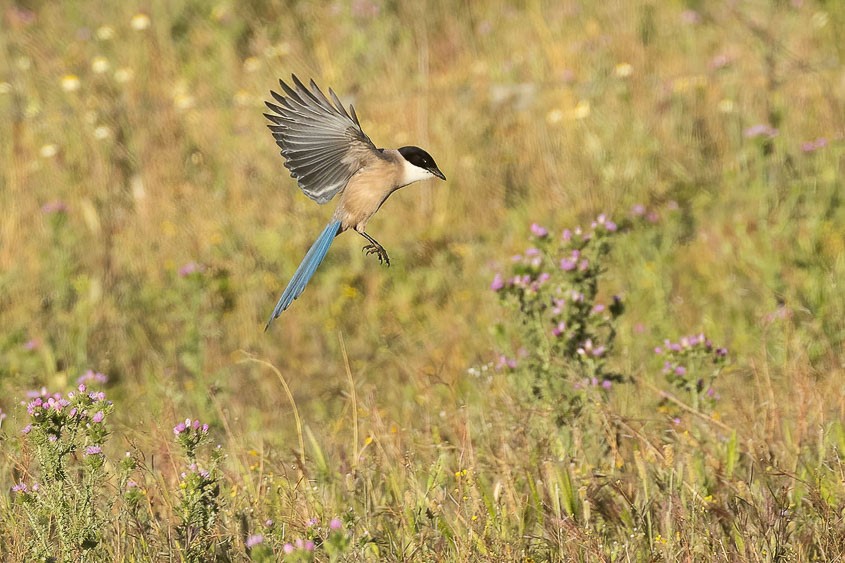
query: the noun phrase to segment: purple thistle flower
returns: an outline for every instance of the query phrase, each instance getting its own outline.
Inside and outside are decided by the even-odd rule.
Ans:
[[[55,442],[58,440],[58,436],[54,434],[49,434],[48,437],[48,441],[51,442]]]
[[[566,323],[562,321],[556,325],[552,330],[552,332],[553,336],[558,337],[565,332],[566,328]]]
[[[602,383],[602,387],[606,390],[610,390],[612,386],[612,382],[609,380],[604,380]]]
[[[102,450],[100,446],[98,445],[92,445],[85,448],[85,455],[88,456],[98,455],[102,454]]]
[[[294,552],[295,551],[295,547],[290,543],[285,543],[283,547],[283,552],[286,554],[290,554]]]
[[[490,285],[490,289],[495,292],[499,291],[505,287],[504,281],[501,275],[497,273],[494,277]]]
[[[341,529],[342,527],[342,523],[340,519],[338,518],[332,518],[329,524],[329,528],[332,530],[336,531]]]
[[[645,206],[641,204],[636,204],[632,207],[631,212],[631,214],[637,217],[641,217],[645,214],[646,210]]]
[[[304,544],[304,550],[309,552],[313,552],[315,548],[315,542],[311,540],[307,540]]]
[[[743,135],[747,138],[752,138],[765,137],[771,139],[778,135],[779,131],[768,124],[762,123],[764,124],[758,124],[747,128],[743,131]]]
[[[53,200],[42,205],[41,209],[42,213],[47,214],[63,213],[67,212],[68,208],[67,204],[60,200]]]
[[[36,410],[41,408],[42,402],[42,398],[37,398],[27,404],[27,413],[32,416],[35,416]]]
[[[39,339],[38,339],[33,338],[26,342],[23,346],[25,350],[32,351],[38,349],[41,345],[41,343]]]
[[[28,492],[28,488],[26,484],[23,482],[19,482],[19,483],[13,486],[12,489],[13,492],[24,494]]]
[[[186,430],[186,426],[184,422],[179,422],[173,429],[174,435],[178,435],[182,433]]]
[[[570,241],[572,238],[572,231],[568,228],[563,230],[562,235],[562,240],[566,242]]]
[[[827,146],[828,142],[826,138],[818,138],[818,139],[802,143],[801,148],[802,152],[809,153],[814,152]]]
[[[573,271],[576,267],[576,262],[569,258],[563,258],[560,262],[560,269],[564,271]]]
[[[723,358],[727,356],[728,355],[728,351],[725,347],[720,347],[716,349],[715,353],[717,357]]]
[[[508,357],[504,355],[500,355],[498,359],[496,367],[499,369],[507,368],[514,369],[517,367],[517,360],[512,358],[508,358]]]
[[[94,414],[92,418],[92,422],[96,423],[100,423],[104,419],[104,415],[103,411],[98,411],[98,412]]]
[[[25,435],[30,433],[32,429],[32,425],[31,424],[27,424],[22,430],[21,433]]]
[[[679,365],[674,368],[674,373],[679,376],[683,376],[686,375],[687,371],[685,367]]]
[[[193,261],[191,261],[180,268],[178,273],[180,277],[186,277],[194,273],[201,273],[206,269],[201,265]]]
[[[43,387],[39,390],[31,390],[26,392],[26,397],[32,399],[45,396],[47,395],[46,387]]]
[[[540,238],[545,238],[548,234],[548,230],[536,223],[532,223],[530,228],[531,232],[535,237]]]
[[[262,534],[253,534],[247,538],[245,543],[247,548],[251,548],[264,542],[264,538]]]

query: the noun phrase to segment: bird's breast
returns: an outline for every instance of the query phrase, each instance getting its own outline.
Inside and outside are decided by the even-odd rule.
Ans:
[[[367,222],[380,207],[391,193],[399,187],[401,173],[401,169],[388,163],[377,162],[362,169],[352,177],[343,191],[335,216],[341,220],[343,230],[353,228],[359,231],[364,231]]]

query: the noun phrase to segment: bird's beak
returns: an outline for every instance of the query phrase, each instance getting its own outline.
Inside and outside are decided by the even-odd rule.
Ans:
[[[429,170],[433,175],[445,181],[446,179],[445,175],[437,168],[432,168],[434,169]]]

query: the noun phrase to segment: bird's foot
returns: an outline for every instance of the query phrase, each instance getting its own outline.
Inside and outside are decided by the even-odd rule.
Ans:
[[[367,255],[376,254],[379,260],[380,264],[385,263],[389,268],[390,264],[389,257],[386,250],[382,246],[375,244],[370,244],[363,247],[362,251],[365,251]]]

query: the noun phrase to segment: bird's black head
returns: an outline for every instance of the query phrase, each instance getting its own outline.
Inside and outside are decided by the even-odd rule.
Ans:
[[[426,170],[440,179],[445,180],[445,175],[439,169],[431,155],[421,148],[414,146],[406,146],[398,149],[398,152],[411,164],[419,168]]]

